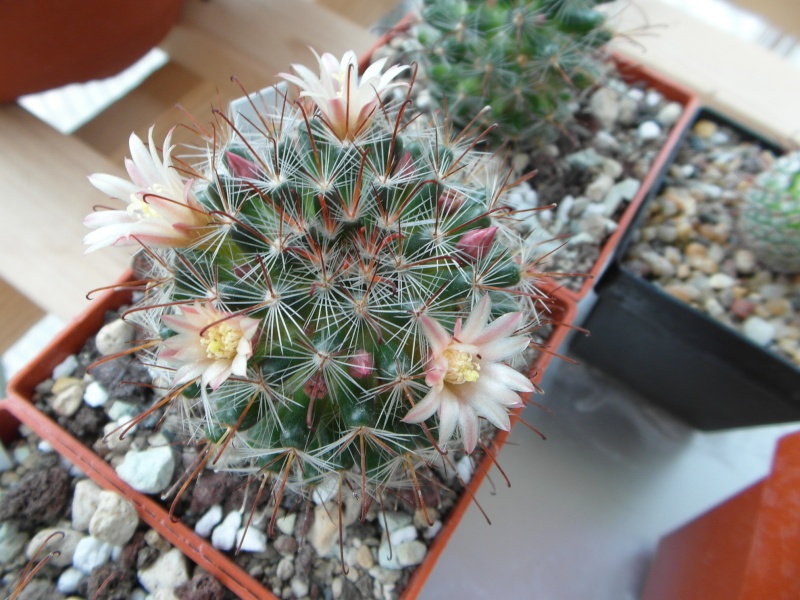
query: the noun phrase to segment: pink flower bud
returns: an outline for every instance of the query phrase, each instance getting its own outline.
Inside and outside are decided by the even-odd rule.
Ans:
[[[228,167],[231,173],[234,177],[245,178],[256,178],[259,171],[259,168],[257,164],[238,155],[230,151],[226,151],[225,156]]]
[[[439,212],[445,215],[450,215],[456,212],[464,203],[465,198],[461,193],[451,188],[449,188],[439,196],[438,201]]]
[[[308,397],[312,400],[316,400],[324,398],[329,393],[323,376],[321,373],[317,373],[310,378],[304,385],[303,390]]]
[[[456,250],[465,256],[473,260],[480,260],[490,248],[492,244],[497,230],[496,226],[486,228],[471,230],[464,234],[456,245]]]
[[[375,368],[374,358],[371,353],[370,353],[363,349],[356,351],[356,352],[349,362],[349,372],[351,376],[357,379],[362,379],[371,375]]]

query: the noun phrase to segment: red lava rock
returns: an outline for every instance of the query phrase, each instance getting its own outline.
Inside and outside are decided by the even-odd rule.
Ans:
[[[733,314],[740,319],[744,319],[753,313],[755,306],[753,302],[743,299],[734,299],[730,309]]]
[[[220,582],[207,573],[203,573],[194,577],[189,581],[182,584],[174,590],[175,595],[181,600],[223,600],[225,597],[225,590]]]
[[[10,519],[18,520],[24,528],[33,528],[56,521],[65,511],[67,503],[71,496],[70,491],[70,475],[61,465],[28,472],[23,476],[18,485],[0,500],[0,521]]]

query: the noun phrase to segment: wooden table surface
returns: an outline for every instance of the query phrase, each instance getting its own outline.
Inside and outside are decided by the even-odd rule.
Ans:
[[[365,52],[376,38],[364,27],[391,9],[396,0],[261,0],[255,3],[238,0],[187,0],[180,22],[160,45],[171,56],[168,64],[71,136],[58,133],[16,105],[0,105],[0,204],[4,217],[0,222],[0,280],[20,293],[0,294],[0,339],[16,336],[28,320],[32,322],[45,311],[69,320],[86,306],[86,291],[112,282],[129,261],[124,251],[109,250],[83,255],[82,239],[86,232],[81,221],[94,205],[108,200],[88,183],[86,175],[95,172],[120,173],[130,131],[145,137],[149,125],[156,124],[156,139],[161,139],[169,127],[185,118],[179,106],[202,119],[212,104],[242,95],[240,88],[229,80],[234,73],[249,92],[273,83],[276,73],[287,70],[290,63],[314,61],[308,47],[340,54],[347,49]],[[722,33],[656,0],[634,0],[605,5],[618,21],[619,50],[697,90],[709,102],[773,137],[800,140],[800,71],[764,49]]]

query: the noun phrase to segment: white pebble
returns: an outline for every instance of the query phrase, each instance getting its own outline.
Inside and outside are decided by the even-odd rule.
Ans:
[[[681,115],[683,110],[681,104],[676,102],[670,102],[660,109],[655,119],[663,126],[668,127],[675,123]]]
[[[236,546],[244,552],[260,553],[265,551],[267,547],[267,539],[264,532],[251,526],[246,528],[240,528],[236,533]]]
[[[649,120],[641,123],[637,130],[637,134],[640,139],[649,140],[657,138],[661,133],[661,127],[655,121]]]
[[[277,519],[276,520],[276,525],[281,532],[282,533],[289,536],[293,535],[296,523],[297,517],[297,513],[290,513],[286,515]]]
[[[750,316],[744,321],[743,328],[744,335],[756,344],[760,346],[765,347],[771,343],[775,336],[775,327],[767,321],[757,316]]]
[[[468,484],[474,473],[474,466],[471,459],[468,455],[464,455],[456,464],[456,470],[463,484]]]
[[[52,377],[54,380],[63,377],[72,375],[78,367],[78,361],[76,355],[70,355],[54,368],[52,373]]]
[[[122,352],[130,348],[130,343],[136,333],[133,326],[121,319],[117,319],[105,325],[96,335],[95,343],[98,350],[102,355],[106,356]]]
[[[412,525],[409,525],[391,532],[390,541],[394,546],[417,539],[417,532],[416,527]]]
[[[303,598],[307,596],[309,591],[309,586],[307,581],[304,577],[296,576],[291,580],[291,591],[295,598]]]
[[[423,533],[423,537],[427,540],[434,538],[439,532],[442,528],[443,524],[440,520],[436,520],[431,526],[426,528]]]
[[[194,529],[196,533],[202,537],[207,538],[215,527],[219,524],[222,519],[223,513],[221,505],[213,505],[197,522]]]
[[[145,493],[158,493],[164,491],[170,484],[175,465],[175,461],[171,448],[165,446],[150,448],[141,452],[130,451],[126,454],[123,462],[115,468],[120,478],[136,490]]]
[[[412,541],[398,545],[396,550],[397,552],[398,563],[403,567],[415,565],[421,563],[427,553],[427,549],[424,543],[417,541]]]
[[[720,290],[732,287],[735,283],[735,279],[726,274],[722,273],[715,273],[709,277],[709,284],[712,289]]]
[[[52,453],[54,450],[52,446],[47,440],[42,440],[37,443],[37,448],[39,452],[47,454],[48,453]]]
[[[109,397],[109,394],[100,382],[94,381],[87,386],[84,392],[83,399],[86,404],[92,407],[99,407],[104,405],[107,401]]]
[[[84,576],[84,573],[74,567],[70,567],[62,572],[57,581],[57,590],[63,594],[71,594],[77,591],[80,583]]]
[[[281,580],[286,581],[290,579],[294,574],[294,562],[292,556],[284,556],[279,562],[276,570],[276,574]]]
[[[112,551],[112,546],[91,536],[87,536],[80,540],[75,549],[73,557],[73,566],[85,574],[90,574],[92,570],[105,564],[110,558]]]
[[[223,521],[213,531],[211,537],[212,545],[216,548],[225,551],[229,551],[234,547],[236,539],[236,534],[242,522],[242,514],[235,510],[227,515]]]

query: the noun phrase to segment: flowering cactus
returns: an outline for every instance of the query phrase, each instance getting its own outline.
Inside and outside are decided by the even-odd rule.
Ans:
[[[168,390],[165,402],[179,397],[194,436],[206,442],[205,456],[219,466],[278,481],[276,495],[289,488],[305,494],[334,480],[362,490],[364,501],[388,488],[420,485],[416,470],[426,471],[436,457],[447,463],[448,449],[474,450],[484,435],[483,422],[508,430],[509,408],[523,406],[522,393],[534,391],[528,379],[503,362],[530,356],[531,332],[540,325],[537,259],[531,246],[512,236],[504,222],[513,217],[502,201],[510,185],[496,158],[476,152],[470,135],[453,136],[435,120],[426,123],[410,114],[408,98],[385,99],[391,88],[411,87],[393,80],[405,67],[371,66],[360,79],[352,52],[339,61],[328,54],[318,57],[320,75],[295,65],[296,75],[283,75],[301,89],[301,98],[264,109],[245,132],[220,113],[215,132],[206,134],[207,154],[195,164],[172,165],[169,136],[161,160],[151,139],[149,153],[135,136],[131,142],[130,182],[94,175],[95,186],[135,206],[134,210],[101,212],[86,220],[95,230],[86,237],[90,248],[136,242],[149,269],[145,296],[127,317],[142,328],[148,363]]]
[[[466,126],[488,104],[489,110],[481,113],[480,123],[484,125],[497,124],[493,135],[499,143],[510,139],[524,149],[531,148],[557,131],[572,114],[577,92],[594,84],[602,69],[597,50],[610,40],[610,32],[603,27],[606,18],[593,7],[608,0],[497,0],[491,3],[480,0],[424,0],[418,36],[422,49],[418,58],[432,82],[430,92],[439,105],[444,105],[457,125]]]
[[[772,167],[759,174],[751,187],[747,190],[741,212],[740,225],[744,242],[764,265],[776,272],[791,273],[800,272],[800,152],[793,152],[776,160]]]

